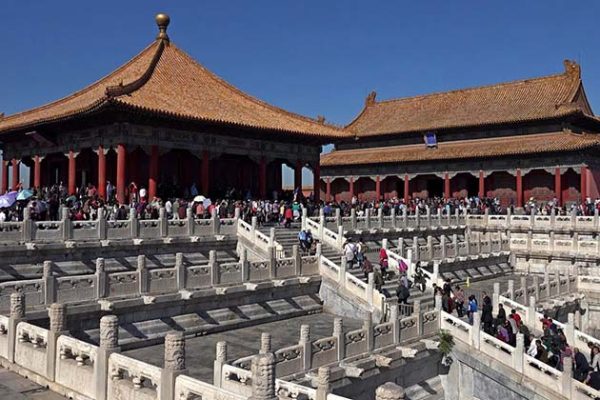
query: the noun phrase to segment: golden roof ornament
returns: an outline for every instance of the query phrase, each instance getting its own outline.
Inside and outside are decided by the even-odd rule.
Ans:
[[[563,62],[565,70],[565,72],[569,75],[575,76],[576,77],[580,77],[581,73],[581,69],[578,63],[572,60],[566,59]]]
[[[160,13],[156,15],[155,20],[157,24],[159,29],[159,33],[157,37],[157,40],[164,40],[169,41],[169,37],[167,34],[167,29],[170,22],[170,18],[167,14],[163,13]]]
[[[376,95],[377,95],[375,91],[373,91],[369,93],[365,100],[365,106],[369,106],[375,104],[376,102]]]

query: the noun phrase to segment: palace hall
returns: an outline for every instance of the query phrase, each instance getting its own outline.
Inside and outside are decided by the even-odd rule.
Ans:
[[[393,100],[378,101],[374,92],[367,97],[362,112],[345,128],[352,138],[338,140],[334,151],[321,156],[322,193],[326,199],[347,200],[354,196],[361,200],[438,196],[443,197],[485,196],[499,198],[502,204],[520,207],[531,198],[540,201],[556,199],[562,204],[599,197],[600,169],[598,150],[600,142],[600,120],[594,116],[585,94],[579,64],[567,60],[560,74],[466,89]]]
[[[271,197],[274,191],[282,191],[282,164],[294,168],[295,187],[302,187],[302,168],[307,167],[313,171],[315,188],[319,185],[319,157],[322,145],[348,135],[344,130],[326,124],[323,119],[312,119],[277,108],[240,91],[206,69],[173,43],[167,34],[168,16],[158,15],[159,34],[156,39],[136,56],[115,71],[87,87],[62,99],[28,111],[0,118],[0,139],[4,153],[2,168],[2,193],[16,188],[20,181],[20,162],[30,167],[30,186],[37,188],[63,182],[71,195],[90,182],[97,187],[99,195],[104,197],[107,182],[114,183],[118,202],[127,202],[127,186],[134,181],[138,187],[147,187],[149,198],[172,192],[172,187],[189,187],[194,183],[203,195],[220,196],[232,188],[262,198]],[[13,188],[6,187],[10,173]]]

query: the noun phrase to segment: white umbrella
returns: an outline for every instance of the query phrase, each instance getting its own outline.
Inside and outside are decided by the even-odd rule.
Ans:
[[[209,207],[212,203],[213,202],[209,199],[204,199],[203,204],[203,205],[205,208]]]
[[[207,199],[204,196],[200,195],[194,197],[193,202],[196,202],[200,203],[205,201]]]

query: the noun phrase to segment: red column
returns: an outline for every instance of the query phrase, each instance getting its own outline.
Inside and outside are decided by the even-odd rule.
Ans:
[[[13,191],[17,190],[19,184],[20,178],[20,173],[19,160],[17,159],[12,159],[12,189]]]
[[[298,159],[295,166],[294,173],[294,189],[299,188],[301,192],[302,190],[302,161]]]
[[[448,172],[446,172],[444,178],[444,192],[445,198],[449,199],[451,196],[450,184],[450,180]]]
[[[206,150],[204,150],[202,156],[202,174],[201,178],[202,188],[203,195],[208,196],[210,188],[210,170],[209,172],[210,165],[209,152]]]
[[[580,180],[581,194],[581,201],[584,202],[586,201],[588,191],[587,184],[587,175],[588,167],[586,166],[581,166],[580,172],[580,176],[581,182]]]
[[[33,184],[34,188],[39,189],[41,186],[41,160],[40,158],[37,154],[34,158],[34,169]]]
[[[320,183],[321,179],[320,174],[320,164],[317,163],[314,167],[313,170],[313,189],[314,201],[316,202],[320,201],[320,187],[321,187]]]
[[[76,192],[76,167],[75,154],[73,150],[70,150],[68,154],[68,194],[73,196]]]
[[[331,179],[329,176],[326,181],[326,201],[329,202],[331,201]]]
[[[479,172],[479,186],[478,195],[481,199],[482,198],[485,196],[485,181],[484,172],[485,171],[481,170]]]
[[[407,204],[409,200],[409,178],[408,174],[405,174],[404,179],[404,202]]]
[[[8,161],[4,160],[2,162],[2,175],[1,180],[2,178],[1,187],[1,194],[7,193],[8,189],[8,175],[9,177],[8,170]]]
[[[97,192],[100,198],[106,199],[106,157],[104,147],[100,144],[97,150],[98,160],[98,171],[97,188]]]
[[[117,200],[120,204],[124,204],[126,201],[125,197],[126,175],[126,149],[124,144],[121,143],[117,145],[117,176],[116,181]]]
[[[380,176],[376,176],[375,188],[376,194],[376,199],[377,201],[381,200],[381,183]]]
[[[350,197],[351,199],[354,195],[354,177],[350,177],[349,185],[349,189]]]
[[[516,173],[516,185],[517,207],[522,207],[523,205],[523,197],[522,180],[522,176],[520,168],[517,168]]]
[[[262,199],[266,199],[267,195],[267,182],[266,169],[267,171],[266,164],[266,158],[262,156],[259,162],[259,197]]]
[[[151,148],[149,171],[148,194],[148,198],[151,202],[156,195],[157,191],[158,169],[159,157],[158,145],[152,145]]]
[[[561,180],[561,171],[559,167],[555,167],[555,196],[557,199],[559,204],[562,204],[562,198],[561,200],[562,195]]]

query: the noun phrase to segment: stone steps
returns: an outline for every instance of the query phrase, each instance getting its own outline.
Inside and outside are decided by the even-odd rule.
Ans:
[[[322,312],[322,302],[315,296],[303,295],[295,297],[233,307],[180,315],[173,317],[150,320],[120,325],[119,334],[119,344],[123,350],[138,348],[161,342],[166,333],[174,330],[183,332],[188,337],[200,336],[294,317]],[[73,333],[76,337],[97,344],[99,339],[99,329],[92,329],[82,332]]]

